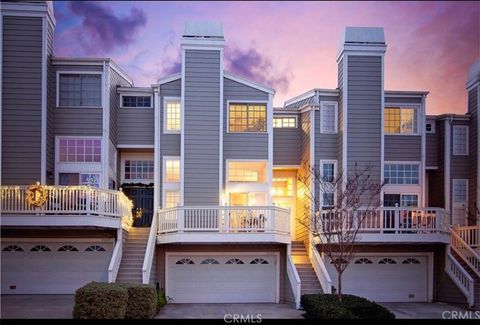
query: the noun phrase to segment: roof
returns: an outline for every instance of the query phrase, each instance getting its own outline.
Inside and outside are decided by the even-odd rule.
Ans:
[[[385,44],[385,40],[384,29],[381,27],[346,27],[344,32],[342,36],[342,43],[351,43],[372,44]]]

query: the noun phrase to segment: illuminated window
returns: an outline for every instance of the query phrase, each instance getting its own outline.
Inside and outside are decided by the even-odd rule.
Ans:
[[[101,162],[101,139],[75,138],[59,138],[59,162],[89,162]]]
[[[134,180],[152,180],[154,171],[154,164],[153,160],[125,160],[125,179]]]
[[[266,192],[237,192],[237,193],[233,192],[229,194],[229,206],[262,206],[266,205]],[[242,214],[246,211],[238,210],[240,211],[233,211]]]
[[[468,126],[453,126],[453,154],[456,155],[468,155]]]
[[[165,171],[165,182],[180,182],[180,160],[176,158],[171,159],[170,157],[169,159],[165,159],[165,167],[164,165]]]
[[[172,208],[178,206],[180,202],[180,192],[178,191],[165,191],[165,208]]]
[[[273,195],[276,196],[293,196],[293,179],[291,178],[274,178],[273,181]]]
[[[267,123],[266,122],[266,104],[230,104],[229,109],[229,132],[266,132]]]
[[[384,166],[384,179],[386,183],[391,184],[419,184],[419,164],[387,164],[387,162]]]
[[[166,132],[179,132],[181,127],[181,105],[180,100],[176,99],[177,100],[169,100],[165,101],[165,112],[164,117],[165,121],[164,126]]]
[[[297,126],[297,121],[296,117],[274,117],[273,120],[273,127],[276,128],[296,128]]]
[[[321,114],[320,129],[320,133],[327,134],[333,134],[338,132],[337,128],[338,118],[338,104],[334,102],[321,102]]]
[[[266,183],[266,162],[245,162],[228,162],[228,182],[245,182]]]
[[[418,132],[417,127],[417,110],[414,108],[386,107],[384,114],[384,133],[414,134]]]

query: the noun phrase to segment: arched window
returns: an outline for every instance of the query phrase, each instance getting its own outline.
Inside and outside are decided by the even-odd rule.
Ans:
[[[208,258],[204,260],[200,263],[203,264],[219,264],[219,263],[216,259],[210,258]]]
[[[370,259],[366,258],[361,258],[357,259],[354,263],[355,264],[373,264],[373,263]]]
[[[330,263],[332,264],[337,263],[347,264],[346,263],[348,262],[345,259],[341,258],[337,258],[333,260],[332,259]]]
[[[402,263],[403,264],[421,264],[419,260],[415,258],[409,258],[405,259]]]
[[[190,260],[192,259],[185,258],[183,258],[179,260],[175,263],[178,264],[195,264],[194,261]]]
[[[390,258],[385,258],[381,260],[380,260],[378,264],[396,264],[398,263],[394,260]]]
[[[61,247],[57,250],[60,251],[77,251],[79,250],[75,247],[70,245],[66,245]]]
[[[96,252],[101,251],[106,251],[104,250],[106,249],[101,246],[97,245],[93,245],[88,247],[84,250],[87,251],[98,251]]]
[[[225,263],[228,264],[243,264],[245,263],[241,260],[237,258],[233,258],[229,260]]]
[[[266,260],[262,258],[257,258],[253,259],[250,263],[251,264],[268,264],[270,263]]]
[[[41,252],[50,251],[52,250],[48,247],[44,245],[37,245],[30,249],[32,250],[29,251]]]
[[[23,251],[25,250],[21,247],[17,245],[11,245],[7,246],[2,250],[8,252],[19,251]]]

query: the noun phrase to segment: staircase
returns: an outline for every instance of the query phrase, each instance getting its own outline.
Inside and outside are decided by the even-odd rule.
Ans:
[[[301,281],[301,295],[308,294],[314,294],[323,293],[323,291],[316,274],[309,259],[307,251],[303,242],[301,241],[292,241],[291,252],[292,258],[296,268]]]
[[[134,283],[142,283],[142,270],[150,229],[149,227],[133,227],[129,230],[127,241],[123,249],[122,258],[117,277],[116,282],[127,283],[125,282]]]

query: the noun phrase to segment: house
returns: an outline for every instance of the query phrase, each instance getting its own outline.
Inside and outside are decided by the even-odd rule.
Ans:
[[[380,218],[370,220],[360,231],[355,260],[344,275],[344,291],[379,301],[453,301],[477,304],[480,271],[478,214],[475,210],[478,198],[478,119],[479,65],[473,66],[467,85],[470,106],[466,115],[426,116],[426,91],[392,91],[384,89],[384,61],[387,48],[383,28],[346,27],[337,56],[339,86],[335,89],[313,89],[285,102],[284,107],[273,107],[274,89],[223,70],[225,37],[221,23],[186,22],[181,44],[182,59],[181,72],[161,78],[150,87],[136,87],[131,77],[109,58],[69,58],[52,56],[55,17],[49,1],[24,3],[2,2],[1,195],[2,294],[68,294],[90,281],[158,283],[176,303],[213,302],[289,302],[298,304],[302,293],[332,292],[336,275],[329,260],[316,245],[312,233],[299,220],[308,212],[310,191],[323,207],[336,200],[336,192],[320,192],[316,184],[298,182],[298,175],[314,164],[331,179],[343,171],[349,176],[356,166],[372,166],[372,177],[380,182],[389,179],[381,194]]]

